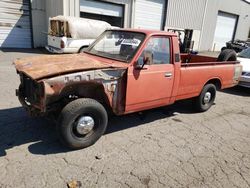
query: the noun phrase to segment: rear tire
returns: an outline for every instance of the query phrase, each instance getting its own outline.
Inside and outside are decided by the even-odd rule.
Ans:
[[[237,60],[237,56],[235,51],[230,49],[224,49],[219,55],[217,61],[235,61]]]
[[[84,46],[80,48],[79,53],[83,53],[88,47],[89,46]]]
[[[199,96],[196,98],[194,100],[195,109],[199,112],[204,112],[208,110],[213,104],[216,96],[216,88],[214,84],[208,84],[204,86]]]
[[[93,145],[104,133],[106,129],[108,121],[108,116],[106,111],[104,107],[100,103],[92,99],[86,98],[84,99],[78,99],[69,103],[63,109],[59,117],[58,125],[58,129],[59,137],[63,144],[72,149],[79,149],[87,147]]]

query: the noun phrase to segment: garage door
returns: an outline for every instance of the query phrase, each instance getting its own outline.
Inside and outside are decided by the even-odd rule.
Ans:
[[[123,22],[124,18],[123,17],[124,7],[123,5],[111,3],[101,2],[90,0],[80,0],[80,17],[93,19],[105,21],[109,23],[113,26],[123,27]]]
[[[30,21],[30,7],[29,0],[0,0],[0,47],[5,48],[31,48],[32,46],[32,39]]]
[[[234,34],[235,30],[237,21],[237,15],[228,14],[228,13],[219,12],[217,17],[217,21],[215,33],[213,47],[215,51],[220,51],[222,47],[226,45],[225,43],[233,39]]]
[[[165,4],[163,3],[166,1],[162,0],[136,0],[135,3],[135,9],[134,22],[134,26],[135,28],[152,29],[160,30],[162,26],[164,14],[164,8]]]

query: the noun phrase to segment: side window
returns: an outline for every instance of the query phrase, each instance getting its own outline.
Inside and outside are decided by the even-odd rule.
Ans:
[[[152,63],[150,64],[170,64],[170,39],[166,37],[154,37],[150,38],[146,45],[146,46],[138,60],[138,64],[142,64],[144,55],[145,54],[148,52],[152,54]]]

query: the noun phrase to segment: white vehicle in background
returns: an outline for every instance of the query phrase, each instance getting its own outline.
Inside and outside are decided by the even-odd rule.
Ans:
[[[109,23],[102,21],[89,19],[72,17],[66,16],[57,16],[49,19],[49,27],[48,40],[48,44],[45,48],[52,53],[77,53],[81,52],[86,48],[103,32],[107,29],[112,29],[113,27]]]
[[[238,59],[243,67],[242,71],[242,75],[240,79],[240,81],[238,85],[245,87],[250,88],[250,47],[248,47],[248,48],[242,51],[238,54],[237,61]]]

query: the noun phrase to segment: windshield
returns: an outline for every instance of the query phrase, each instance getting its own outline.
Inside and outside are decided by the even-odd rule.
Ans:
[[[145,37],[145,34],[141,33],[124,31],[106,31],[101,36],[89,49],[87,52],[96,55],[113,59],[121,61],[129,62],[133,57],[139,48],[139,47],[142,43]]]
[[[250,47],[246,49],[239,53],[238,57],[246,58],[250,58]]]

